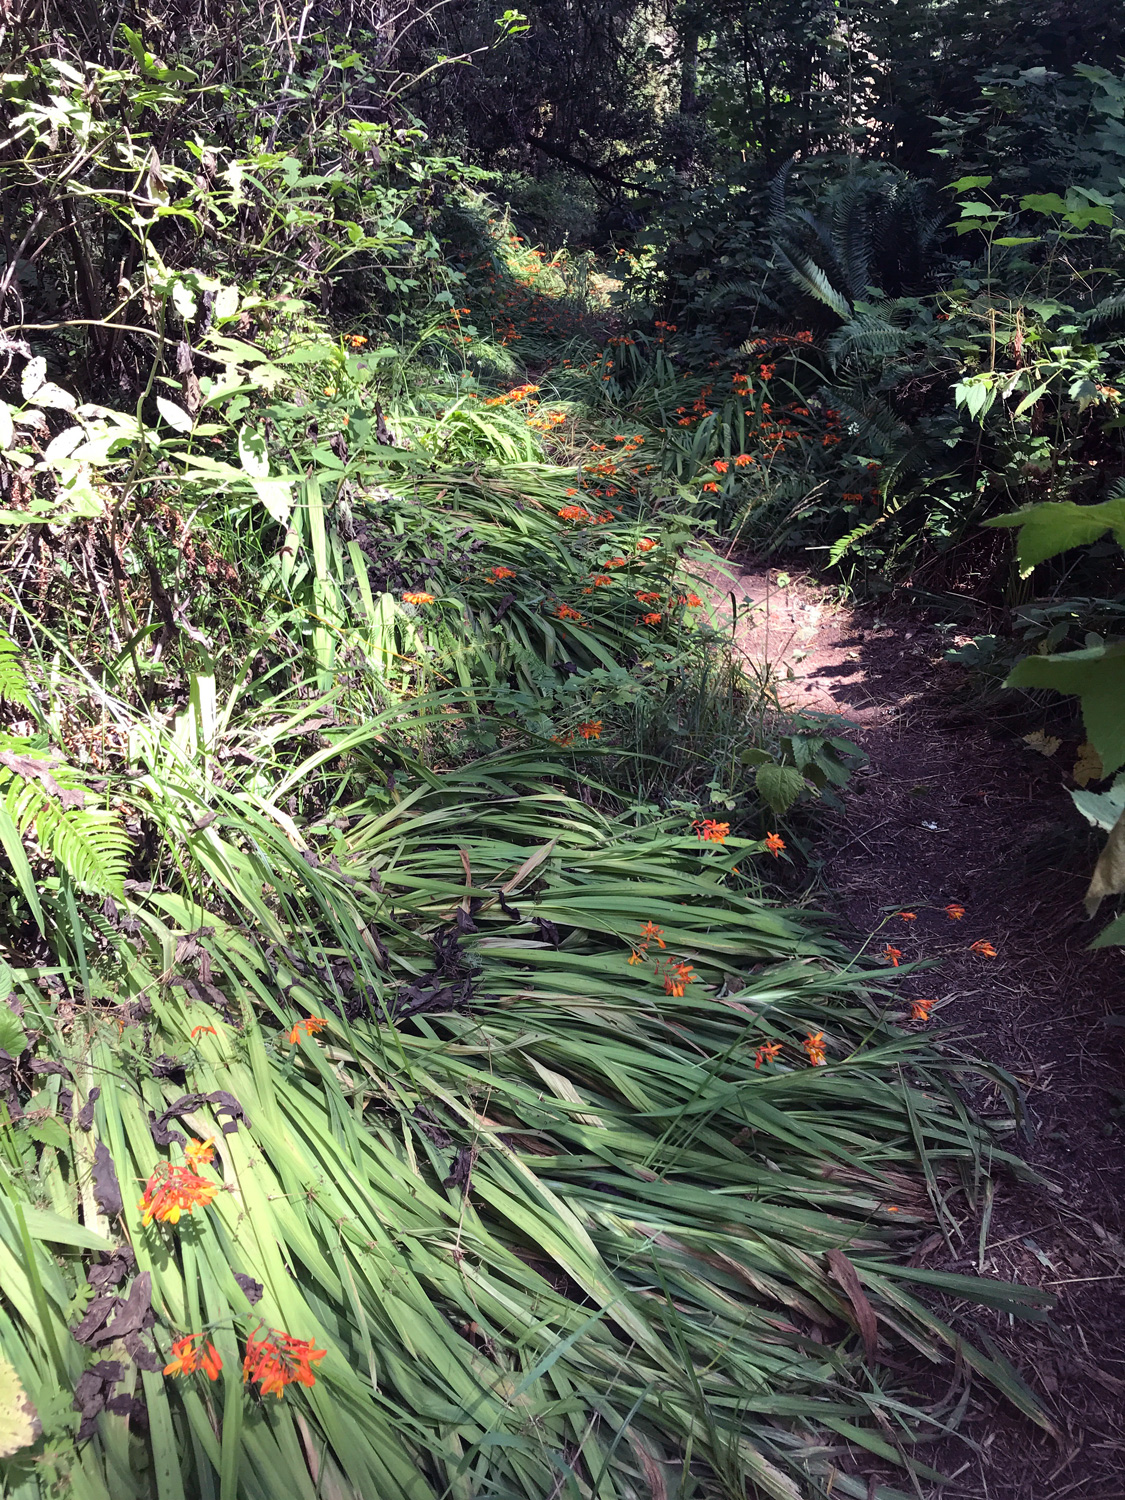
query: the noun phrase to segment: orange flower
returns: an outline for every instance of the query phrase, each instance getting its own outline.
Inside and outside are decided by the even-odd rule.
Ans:
[[[888,944],[885,948],[882,957],[887,960],[895,967],[899,966],[899,961],[903,955],[902,950],[892,945]]]
[[[190,1035],[192,1039],[201,1034],[205,1034],[218,1035],[215,1027],[210,1025],[197,1025],[191,1029]]]
[[[902,911],[897,914],[904,922],[912,922],[918,919],[913,911]]]
[[[943,908],[950,920],[960,921],[965,914],[965,907],[956,903],[950,903]]]
[[[714,469],[721,474],[725,474],[728,470],[730,466],[729,461],[725,460],[716,460],[713,464]]]
[[[584,740],[600,739],[602,727],[602,721],[599,719],[584,722],[578,725],[578,732]]]
[[[755,461],[751,454],[743,453],[736,456],[734,460],[736,467],[744,467],[753,464]]]
[[[291,1045],[299,1044],[306,1037],[314,1035],[328,1026],[327,1018],[313,1016],[308,1018],[299,1020],[292,1028],[288,1034],[288,1040]]]
[[[985,940],[979,940],[971,944],[971,951],[981,956],[989,958],[994,958],[998,956],[998,951],[991,943]]]
[[[777,858],[786,847],[786,844],[778,834],[772,832],[767,834],[765,842],[766,849]]]
[[[205,1141],[189,1141],[185,1147],[184,1152],[188,1165],[193,1172],[198,1172],[201,1167],[211,1166],[214,1155],[214,1136]]]
[[[936,1002],[932,1000],[914,999],[912,1003],[911,1019],[929,1022],[931,1009]]]
[[[642,537],[637,544],[637,550],[646,553],[654,549],[657,545],[656,540],[646,537]]]
[[[689,964],[684,962],[671,962],[667,965],[664,975],[664,987],[665,993],[677,997],[682,997],[687,984],[694,982],[696,978]]]
[[[707,820],[696,820],[692,826],[701,840],[708,842],[724,843],[730,832],[730,826],[728,822],[718,822],[707,818]]]
[[[186,1336],[173,1342],[171,1351],[174,1359],[164,1367],[163,1374],[176,1376],[189,1375],[201,1370],[213,1381],[217,1379],[222,1369],[222,1359],[214,1344],[208,1338],[200,1349],[196,1347],[197,1341],[205,1339],[201,1333]]]
[[[516,576],[515,570],[506,566],[496,566],[491,569],[489,573],[490,578],[496,581],[502,581]]]
[[[611,585],[613,581],[610,575],[601,574],[592,576],[592,582],[595,587],[601,587]]]
[[[704,602],[695,592],[690,592],[682,598],[682,603],[691,608],[696,608],[703,607]]]
[[[424,605],[434,602],[434,597],[431,593],[424,591],[409,591],[403,593],[402,597],[403,601],[412,605]]]
[[[643,622],[647,625],[654,626],[659,624],[662,617],[660,612],[651,612],[643,615]]]
[[[647,603],[658,602],[662,596],[657,592],[642,592],[638,591],[634,595],[640,603]]]
[[[803,1041],[801,1045],[807,1054],[811,1065],[816,1066],[826,1065],[826,1056],[824,1046],[824,1031],[809,1034]]]
[[[570,505],[564,507],[557,512],[558,516],[564,520],[581,521],[590,521],[590,514],[584,507],[577,505]]]
[[[662,950],[666,946],[662,935],[663,929],[649,920],[641,926],[641,934],[646,946],[649,941],[655,941]]]
[[[187,1168],[167,1161],[160,1161],[149,1177],[142,1196],[137,1205],[142,1212],[142,1224],[147,1228],[154,1220],[176,1224],[183,1212],[191,1213],[196,1205],[208,1207],[218,1187]]]
[[[607,560],[604,565],[608,568],[615,568],[628,565],[626,557],[614,557]]]
[[[300,1340],[277,1330],[259,1330],[248,1338],[243,1366],[243,1381],[253,1380],[259,1383],[263,1396],[272,1394],[280,1399],[287,1384],[298,1383],[310,1388],[316,1381],[311,1366],[325,1357],[327,1350],[315,1349],[311,1341]],[[268,1337],[258,1336],[264,1332]]]
[[[719,485],[713,481],[708,481],[702,485],[702,490],[706,492],[710,492],[719,493]]]
[[[782,1043],[774,1042],[757,1047],[755,1057],[755,1069],[760,1068],[764,1062],[774,1062],[782,1050]]]
[[[555,613],[556,617],[562,620],[572,620],[580,623],[583,621],[583,617],[579,611],[564,603],[559,606]]]

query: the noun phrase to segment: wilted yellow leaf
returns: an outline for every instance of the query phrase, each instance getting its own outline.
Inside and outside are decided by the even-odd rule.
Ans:
[[[1090,781],[1103,779],[1104,771],[1100,756],[1095,748],[1088,742],[1080,746],[1077,759],[1072,773],[1075,781],[1079,786],[1085,787]]]
[[[1085,903],[1088,914],[1093,916],[1104,897],[1125,892],[1125,812],[1123,812],[1110,832],[1107,843],[1098,860],[1089,886],[1085,896]]]
[[[1030,748],[1046,757],[1054,755],[1061,745],[1061,739],[1047,735],[1044,731],[1040,730],[1023,736],[1024,743]]]

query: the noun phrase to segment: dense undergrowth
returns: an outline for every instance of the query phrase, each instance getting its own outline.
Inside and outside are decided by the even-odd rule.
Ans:
[[[788,719],[710,623],[698,576],[741,531],[842,486],[841,504],[876,504],[887,465],[828,378],[841,341],[774,309],[740,347],[721,347],[698,315],[645,302],[643,258],[634,249],[625,287],[588,253],[529,246],[463,163],[436,150],[396,104],[373,124],[365,92],[387,84],[338,50],[269,97],[265,33],[246,34],[240,58],[174,26],[162,57],[139,32],[55,50],[41,37],[6,83],[5,195],[26,238],[6,264],[4,295],[19,303],[4,338],[0,816],[3,868],[0,1465],[6,1494],[189,1497],[896,1496],[926,1470],[924,1442],[956,1428],[974,1371],[1044,1424],[1033,1395],[985,1343],[939,1317],[935,1293],[1021,1316],[1042,1315],[1041,1293],[908,1264],[922,1229],[953,1238],[991,1170],[1022,1170],[1006,1148],[1016,1108],[1007,1079],[942,1046],[904,1010],[887,964],[848,952],[801,898],[797,856],[816,801],[846,782],[856,752],[835,722]],[[908,1350],[920,1369],[948,1358],[955,1379],[938,1400],[902,1364]],[[986,1120],[964,1102],[970,1073],[1008,1104]]]

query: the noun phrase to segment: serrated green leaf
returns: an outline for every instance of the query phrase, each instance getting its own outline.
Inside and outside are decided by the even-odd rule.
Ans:
[[[1051,656],[1031,656],[1018,663],[1008,678],[1006,686],[1048,688],[1060,693],[1079,695],[1088,739],[1100,756],[1104,774],[1110,776],[1125,763],[1125,714],[1121,711],[1125,700],[1125,648],[1125,644]]]
[[[1125,497],[1090,505],[1079,505],[1070,501],[1052,501],[1040,503],[1025,510],[987,519],[984,524],[995,527],[1019,527],[1020,531],[1017,546],[1017,554],[1022,575],[1027,576],[1037,564],[1072,548],[1095,542],[1109,529],[1118,542],[1125,546]]]
[[[769,764],[759,766],[755,774],[755,781],[758,792],[775,813],[784,813],[806,789],[805,779],[795,767]]]

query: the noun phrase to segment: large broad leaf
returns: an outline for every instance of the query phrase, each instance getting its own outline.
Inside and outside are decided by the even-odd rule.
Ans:
[[[1109,896],[1125,893],[1125,812],[1123,812],[1111,830],[1106,844],[1099,858],[1084,899],[1087,910],[1091,916],[1095,914],[1102,900]]]
[[[1118,776],[1116,784],[1106,793],[1097,793],[1084,789],[1072,790],[1070,794],[1078,809],[1089,823],[1106,831],[1111,830],[1125,810],[1125,776]]]
[[[18,1057],[27,1045],[26,1033],[20,1020],[7,1005],[3,1003],[0,1007],[0,1049],[8,1053],[10,1057]],[[10,969],[7,975],[10,983]]]
[[[156,399],[156,404],[162,418],[177,431],[183,434],[190,434],[193,427],[193,420],[190,414],[177,404],[159,395]]]
[[[806,788],[806,782],[801,773],[793,767],[770,764],[758,766],[755,777],[758,792],[774,812],[783,813],[792,805]]]
[[[1095,542],[1109,529],[1117,541],[1125,547],[1125,497],[1093,505],[1079,505],[1069,501],[1045,502],[1015,513],[989,519],[984,524],[995,527],[1020,527],[1017,552],[1021,575],[1028,575],[1036,564],[1074,547]]]
[[[1108,776],[1125,764],[1125,643],[1051,656],[1031,656],[1019,662],[1007,680],[1007,686],[1045,688],[1080,696],[1087,737],[1100,756],[1104,774]]]
[[[7,1458],[33,1443],[42,1431],[37,1411],[24,1390],[14,1367],[6,1358],[0,1355],[0,1458]]]
[[[1122,915],[1109,924],[1090,945],[1091,949],[1096,949],[1114,946],[1125,946],[1125,915]]]

